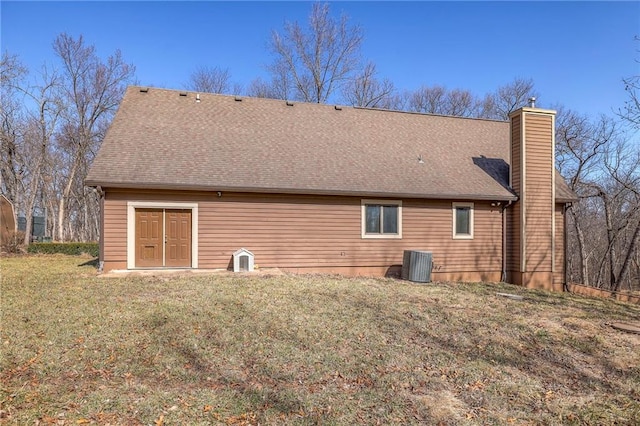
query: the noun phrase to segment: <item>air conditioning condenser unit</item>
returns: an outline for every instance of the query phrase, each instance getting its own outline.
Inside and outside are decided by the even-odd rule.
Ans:
[[[402,275],[402,279],[417,282],[424,283],[431,282],[432,260],[432,252],[428,251],[410,250],[405,250],[403,256]]]

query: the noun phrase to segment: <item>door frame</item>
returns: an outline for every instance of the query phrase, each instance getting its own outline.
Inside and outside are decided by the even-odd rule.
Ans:
[[[127,201],[127,269],[159,269],[165,267],[151,268],[143,268],[135,266],[135,208],[166,209],[180,209],[191,210],[191,268],[198,268],[198,203],[172,202],[144,201]]]

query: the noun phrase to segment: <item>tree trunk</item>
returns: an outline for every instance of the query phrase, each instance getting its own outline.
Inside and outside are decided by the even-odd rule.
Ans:
[[[629,269],[634,252],[635,253],[638,242],[640,238],[640,220],[636,225],[635,230],[631,239],[630,245],[627,252],[621,269],[614,287],[611,289],[614,291],[619,291],[621,284],[625,277]]]
[[[607,251],[605,255],[606,257],[608,252],[609,268],[609,283],[608,287],[611,289],[617,285],[616,268],[616,262],[615,237],[612,220],[611,206],[608,198],[605,193],[600,193],[604,206],[607,237]]]
[[[43,154],[41,151],[41,157],[38,159],[37,164],[33,173],[28,197],[25,208],[26,223],[25,234],[23,244],[26,246],[31,243],[31,237],[33,222],[33,212],[38,192],[38,187],[41,179],[43,158]]]
[[[57,228],[56,224],[57,216],[55,208],[56,203],[53,198],[53,195],[48,195],[51,197],[48,201],[47,229],[48,230],[47,234],[51,237],[52,241],[57,241],[57,236],[56,232]]]
[[[77,169],[79,165],[79,159],[81,154],[78,153],[72,165],[68,179],[68,181],[60,198],[58,212],[58,235],[59,241],[64,242],[65,240],[64,226],[64,222],[66,210],[66,201],[70,195],[74,180]]]
[[[584,235],[579,223],[575,209],[570,209],[571,213],[573,217],[574,226],[576,231],[576,235],[578,244],[580,265],[581,283],[586,286],[590,285],[589,284],[587,257],[585,243],[584,239]]]
[[[31,238],[33,222],[33,212],[36,198],[37,194],[37,184],[40,176],[36,176],[31,183],[30,193],[26,204],[25,213],[26,221],[25,234],[23,242],[25,246],[29,245],[31,242]],[[37,169],[40,170],[39,166]]]

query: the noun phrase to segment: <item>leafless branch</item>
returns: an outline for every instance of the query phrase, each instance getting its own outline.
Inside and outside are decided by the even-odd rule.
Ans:
[[[198,66],[190,76],[189,80],[186,86],[187,89],[195,91],[213,93],[229,93],[231,88],[230,73],[227,68],[204,66]]]
[[[297,22],[286,23],[283,34],[276,31],[272,32],[271,49],[276,58],[269,68],[273,77],[272,83],[278,85],[274,91],[281,94],[291,94],[297,99],[308,102],[324,103],[347,81],[351,78],[359,63],[360,48],[362,40],[362,32],[359,26],[351,26],[344,15],[338,22],[329,15],[329,4],[314,3],[310,14],[308,28],[302,28]]]

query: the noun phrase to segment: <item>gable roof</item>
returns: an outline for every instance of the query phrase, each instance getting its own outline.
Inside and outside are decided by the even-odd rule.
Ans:
[[[509,126],[507,122],[294,102],[150,88],[129,87],[86,179],[86,185],[109,187],[348,195],[395,197],[510,200],[517,198],[508,187]]]

